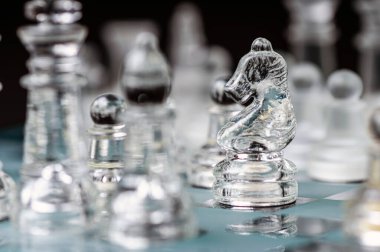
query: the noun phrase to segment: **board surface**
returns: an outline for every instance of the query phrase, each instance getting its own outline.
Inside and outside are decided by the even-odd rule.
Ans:
[[[162,244],[149,250],[150,251],[233,251],[266,251],[270,252],[285,251],[360,251],[350,245],[350,241],[342,235],[341,224],[343,217],[343,211],[344,201],[352,197],[361,184],[336,184],[311,181],[300,171],[299,178],[299,197],[296,203],[288,206],[278,208],[244,209],[230,209],[215,203],[212,198],[212,191],[195,188],[188,188],[194,200],[195,210],[201,230],[200,236],[192,239],[170,243]],[[42,250],[39,244],[27,242],[20,242],[20,238],[12,228],[9,221],[2,221],[0,225],[0,251],[118,251],[122,250],[99,239],[89,237],[84,240],[61,240],[53,247],[46,247]],[[18,171],[21,165],[22,149],[22,127],[14,127],[0,130],[0,159],[3,163],[3,169],[18,181]]]

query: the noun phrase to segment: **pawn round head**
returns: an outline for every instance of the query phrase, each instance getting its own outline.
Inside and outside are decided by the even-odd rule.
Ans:
[[[228,81],[231,78],[227,76],[223,76],[225,77],[220,77],[215,80],[211,88],[210,96],[214,102],[220,105],[229,105],[235,103],[233,99],[228,96],[225,91],[225,86]]]
[[[357,74],[352,71],[348,70],[339,70],[331,74],[327,81],[327,85],[330,92],[333,97],[337,100],[358,100],[361,95],[363,90],[363,86],[361,78]]]
[[[322,76],[321,72],[317,66],[313,64],[309,63],[301,63],[295,65],[290,69],[289,74],[289,81],[290,85],[295,89],[293,90],[301,92],[312,90],[311,89],[318,86],[322,83]]]
[[[90,114],[92,119],[95,124],[104,125],[114,125],[123,124],[122,120],[123,114],[125,110],[125,104],[124,100],[117,96],[112,94],[105,94],[100,96],[99,96],[92,102],[90,110]]]
[[[251,46],[251,51],[257,51],[255,52],[262,51],[273,51],[273,49],[270,41],[264,38],[258,38],[254,40]]]
[[[158,42],[156,36],[150,33],[140,33],[136,40],[135,45],[125,57],[121,82],[122,89],[128,102],[131,104],[143,105],[152,104],[160,104],[165,102],[169,95],[171,87],[169,66],[165,58],[158,48]]]

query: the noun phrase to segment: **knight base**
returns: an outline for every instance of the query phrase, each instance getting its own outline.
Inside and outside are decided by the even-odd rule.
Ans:
[[[226,159],[217,164],[214,170],[215,182],[213,188],[215,198],[219,203],[232,206],[245,207],[269,207],[290,204],[296,201],[298,190],[298,185],[295,179],[296,167],[292,162],[283,158],[282,152],[262,153],[256,153],[244,154],[229,152]]]

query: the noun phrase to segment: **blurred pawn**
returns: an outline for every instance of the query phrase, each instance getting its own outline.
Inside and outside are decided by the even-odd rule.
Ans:
[[[156,37],[148,32],[139,35],[134,46],[125,59],[121,84],[128,106],[126,116],[128,128],[127,147],[128,154],[127,158],[128,162],[127,171],[118,185],[118,189],[112,202],[112,211],[108,230],[109,238],[112,242],[129,249],[143,249],[161,242],[186,238],[196,235],[198,231],[194,215],[191,206],[191,201],[183,187],[182,181],[172,167],[174,157],[169,153],[173,150],[172,137],[173,128],[171,110],[168,106],[167,99],[170,93],[171,82],[168,64],[159,49]]]
[[[291,161],[292,159],[299,169],[304,169],[310,153],[313,144],[322,138],[324,133],[322,113],[325,105],[324,103],[326,94],[323,89],[322,82],[322,76],[320,71],[314,64],[308,63],[294,64],[289,71],[289,86],[297,120],[297,134],[286,150],[285,151]]]
[[[213,84],[210,94],[213,104],[209,110],[209,126],[207,140],[206,142],[194,157],[188,173],[188,178],[189,182],[192,186],[204,188],[211,188],[214,182],[213,170],[214,166],[225,158],[225,152],[217,143],[216,139],[218,131],[226,124],[229,118],[240,111],[241,111],[241,107],[225,94],[224,89],[226,84],[230,78],[225,76],[216,79]]]
[[[368,140],[365,131],[365,116],[366,107],[364,103],[360,98],[363,90],[363,85],[359,76],[353,72],[348,70],[340,70],[333,73],[329,78],[327,84],[328,89],[331,95],[326,107],[326,133],[323,139],[315,145],[311,153],[310,161],[307,167],[309,176],[314,179],[330,182],[349,182],[362,181],[367,178],[368,157],[367,150]]]
[[[108,92],[119,93],[120,91],[118,84],[119,80],[120,73],[120,69],[123,62],[124,57],[129,51],[133,46],[138,35],[143,32],[147,32],[155,34],[158,38],[159,33],[157,25],[153,22],[146,20],[125,21],[119,20],[121,21],[113,21],[106,23],[101,32],[102,39],[106,47],[108,54],[110,62],[109,77],[109,83],[108,88],[103,91]]]
[[[105,94],[96,98],[91,105],[90,115],[95,125],[89,129],[90,139],[90,150],[88,164],[90,172],[90,177],[97,188],[99,193],[98,198],[99,202],[96,212],[96,223],[107,221],[109,214],[109,209],[110,201],[114,192],[116,191],[117,185],[121,178],[125,169],[125,140],[126,136],[125,129],[125,125],[122,120],[125,112],[125,103],[123,99],[111,94]]]
[[[50,246],[57,246],[62,240],[69,241],[74,241],[67,247],[67,251],[80,251],[80,248],[73,244],[79,242],[84,240],[84,236],[92,227],[92,223],[96,200],[96,190],[90,180],[85,177],[81,179],[75,179],[66,172],[67,169],[61,164],[51,164],[43,169],[40,178],[33,180],[29,180],[22,186],[19,197],[19,201],[14,222],[18,229],[19,234],[19,238],[23,247],[34,249],[41,248],[43,250]]]
[[[209,48],[208,55],[207,65],[207,69],[209,73],[209,79],[210,79],[209,83],[212,84],[218,78],[222,76],[229,75],[232,67],[232,58],[230,54],[226,49],[222,47],[217,45],[214,45]],[[212,85],[211,88],[212,90]]]
[[[369,119],[369,127],[373,143],[371,150],[371,159],[369,177],[367,182],[359,191],[353,200],[348,202],[345,209],[344,230],[347,235],[351,238],[354,238],[360,245],[374,249],[369,251],[380,251],[380,168],[380,108],[377,108]]]
[[[173,66],[173,83],[172,96],[176,105],[177,111],[176,129],[177,139],[179,139],[184,149],[194,150],[200,147],[203,140],[206,136],[208,115],[207,111],[208,105],[208,94],[210,79],[208,69],[208,50],[206,46],[206,42],[200,10],[194,5],[190,3],[181,3],[175,10],[171,20],[170,33],[170,47],[169,49],[171,62]]]

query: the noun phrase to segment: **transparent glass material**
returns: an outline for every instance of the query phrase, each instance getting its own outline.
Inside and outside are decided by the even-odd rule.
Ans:
[[[236,71],[225,87],[226,92],[236,101],[246,107],[236,115],[231,118],[218,133],[217,140],[218,144],[227,151],[226,159],[217,164],[214,170],[215,182],[213,188],[215,200],[220,203],[232,206],[261,207],[274,206],[292,203],[296,200],[298,191],[295,179],[296,167],[292,162],[283,158],[282,151],[294,138],[296,126],[296,118],[290,98],[287,82],[287,73],[286,62],[280,55],[273,51],[271,44],[267,39],[259,38],[252,43],[251,51],[241,58]]]
[[[129,105],[125,115],[127,128],[127,170],[119,184],[118,189],[112,202],[112,211],[108,231],[108,236],[111,241],[128,249],[143,249],[160,242],[190,237],[198,233],[196,222],[191,207],[191,202],[183,187],[181,180],[172,169],[171,143],[173,130],[171,110],[167,107],[167,100],[170,90],[169,68],[162,54],[158,51],[155,37],[151,34],[142,34],[137,40],[134,48],[128,55],[125,61],[122,83],[123,92]]]
[[[327,96],[327,94],[323,88],[322,83],[322,75],[318,67],[310,63],[299,63],[292,66],[289,71],[289,86],[293,104],[297,120],[297,134],[284,153],[297,165],[298,169],[305,169],[310,156],[311,149],[315,143],[323,138],[324,130],[324,124],[323,113]]]
[[[224,93],[224,87],[229,78],[225,77],[222,77],[215,80],[212,87],[210,95],[213,101],[213,104],[209,111],[209,127],[207,141],[193,158],[192,162],[188,170],[188,181],[192,186],[204,188],[212,188],[214,181],[213,170],[214,166],[225,158],[225,152],[217,143],[216,139],[218,131],[227,123],[228,119],[241,110],[241,107],[239,106],[230,98]]]
[[[380,64],[380,45],[378,42],[380,38],[379,36],[380,26],[380,2],[368,0],[357,0],[355,4],[356,9],[360,15],[361,23],[361,30],[357,36],[355,42],[360,54],[359,57],[359,69],[360,75],[363,79],[364,87],[364,94],[367,98],[377,94],[380,90],[380,76],[379,72]]]
[[[94,123],[93,127],[89,129],[90,139],[90,147],[88,165],[91,178],[97,188],[99,193],[98,202],[98,207],[95,221],[101,226],[107,221],[110,214],[109,208],[112,197],[123,174],[125,169],[125,137],[126,139],[125,125],[122,120],[123,120],[125,109],[125,103],[123,99],[111,94],[105,94],[96,98],[91,105],[90,114]]]
[[[11,213],[11,206],[12,206],[16,192],[16,185],[12,178],[5,173],[2,169],[3,165],[1,161],[0,162],[0,221],[9,218]]]
[[[371,149],[371,155],[370,170],[368,180],[358,192],[354,199],[348,202],[345,207],[345,215],[343,228],[345,232],[350,238],[354,238],[358,243],[366,247],[373,248],[376,252],[380,247],[380,187],[380,150],[379,146],[380,132],[380,110],[378,107],[373,113],[370,119],[369,126],[373,141],[373,145]]]
[[[88,178],[76,179],[71,176],[66,172],[66,168],[59,164],[55,164],[44,167],[40,178],[28,181],[23,184],[20,192],[18,204],[14,222],[21,234],[36,236],[65,235],[79,235],[84,234],[86,230],[90,230],[96,204],[96,189]]]
[[[287,33],[288,40],[291,45],[293,54],[294,54],[298,62],[309,62],[313,63],[322,69],[324,76],[326,76],[332,72],[336,66],[336,58],[334,45],[336,41],[338,32],[334,23],[334,17],[339,1],[340,0],[283,0],[290,13],[291,21]]]
[[[171,62],[173,66],[173,81],[172,96],[176,106],[177,115],[175,127],[176,137],[182,149],[186,150],[190,155],[199,149],[207,136],[208,125],[209,87],[211,82],[210,70],[212,62],[210,62],[211,52],[207,47],[202,18],[200,10],[193,3],[180,3],[175,9],[170,24],[170,35],[169,40],[170,46],[169,50]]]
[[[85,154],[85,146],[79,126],[82,118],[80,114],[80,87],[85,84],[85,79],[78,74],[78,66],[80,62],[77,56],[82,42],[87,32],[85,28],[79,25],[70,23],[77,21],[81,4],[74,0],[63,1],[30,1],[25,5],[27,17],[41,23],[22,27],[17,31],[20,39],[31,55],[27,65],[30,73],[21,79],[22,85],[28,89],[28,95],[27,118],[25,126],[24,155],[21,173],[24,178],[39,177],[44,167],[53,164],[61,164],[69,169],[74,173],[81,173],[82,162]]]
[[[307,168],[308,173],[311,178],[323,181],[334,182],[349,182],[362,181],[366,179],[368,175],[368,156],[367,152],[368,146],[368,140],[365,129],[365,117],[366,106],[364,102],[359,99],[363,88],[361,79],[354,72],[347,70],[340,70],[333,73],[328,80],[328,88],[331,95],[329,102],[326,108],[326,136],[314,146]]]

